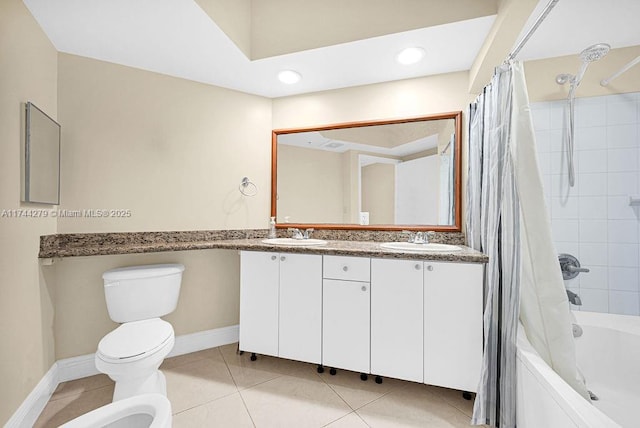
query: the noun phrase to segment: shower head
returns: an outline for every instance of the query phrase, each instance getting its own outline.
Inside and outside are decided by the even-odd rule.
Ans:
[[[579,56],[584,63],[588,63],[600,60],[602,58],[608,53],[611,48],[609,44],[604,43],[600,43],[588,47],[581,52]]]
[[[579,85],[590,63],[600,60],[608,53],[611,48],[609,44],[603,43],[599,43],[590,46],[585,49],[579,54],[579,58],[581,59],[582,63],[578,72],[575,76],[561,74],[556,77],[556,82],[559,84],[563,84],[570,82],[574,88]]]

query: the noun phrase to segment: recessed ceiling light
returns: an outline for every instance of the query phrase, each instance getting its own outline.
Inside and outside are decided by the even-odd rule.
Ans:
[[[298,72],[291,70],[284,70],[280,72],[279,71],[278,78],[282,83],[289,84],[294,84],[300,81],[302,77]]]
[[[401,64],[405,65],[409,65],[414,64],[420,61],[424,57],[426,53],[424,49],[419,47],[411,47],[403,50],[396,56],[396,60]]]

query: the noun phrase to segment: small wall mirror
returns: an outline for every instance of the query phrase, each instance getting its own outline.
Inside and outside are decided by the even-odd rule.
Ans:
[[[349,123],[299,129],[273,130],[272,139],[272,216],[276,216],[278,227],[309,227],[330,229],[415,230],[461,231],[461,193],[460,189],[461,111],[421,117],[382,121]]]
[[[25,127],[23,165],[24,176],[23,180],[22,201],[58,205],[60,201],[60,140],[61,126],[31,102],[27,102],[25,106]]]

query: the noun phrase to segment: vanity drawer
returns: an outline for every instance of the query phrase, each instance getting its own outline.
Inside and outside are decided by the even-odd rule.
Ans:
[[[361,257],[328,256],[324,256],[323,261],[323,277],[329,279],[348,280],[355,281],[370,282],[370,259]]]

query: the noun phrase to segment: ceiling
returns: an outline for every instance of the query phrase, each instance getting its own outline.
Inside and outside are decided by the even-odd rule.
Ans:
[[[268,97],[277,97],[452,72],[469,70],[476,61],[500,11],[498,6],[523,0],[342,0],[209,0],[23,0],[58,51],[101,60]],[[598,42],[608,42],[613,48],[640,45],[640,32],[636,28],[636,17],[640,16],[640,0],[561,0],[521,52],[521,59],[538,59],[578,53],[588,45]],[[394,59],[400,49],[421,45],[427,52],[425,61],[409,66],[399,65]],[[278,72],[285,69],[294,69],[304,76],[298,84],[288,85],[277,81]],[[527,26],[517,28],[528,28],[548,0],[541,0]]]

